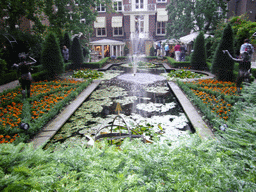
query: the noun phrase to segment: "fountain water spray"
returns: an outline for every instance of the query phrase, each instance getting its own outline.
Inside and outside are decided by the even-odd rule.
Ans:
[[[143,56],[144,50],[143,52],[145,39],[146,37],[144,31],[144,29],[143,16],[137,16],[135,19],[135,32],[133,33],[131,33],[130,37],[132,48],[132,56],[130,56],[130,61],[132,62],[133,68],[133,76],[135,76],[137,72],[137,68],[138,62],[142,59],[139,59]]]

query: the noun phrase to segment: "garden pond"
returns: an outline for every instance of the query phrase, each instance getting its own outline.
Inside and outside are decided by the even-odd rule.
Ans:
[[[127,64],[123,64],[118,66],[113,66],[108,70],[104,72],[99,86],[78,109],[64,125],[46,146],[46,148],[53,147],[61,143],[67,144],[76,141],[86,143],[88,139],[85,135],[93,138],[99,129],[101,134],[110,132],[109,128],[102,129],[113,122],[113,119],[120,113],[125,122],[118,120],[114,123],[121,126],[128,126],[136,132],[142,134],[150,140],[159,139],[162,141],[167,140],[175,141],[182,136],[189,137],[194,131],[185,114],[182,108],[168,86],[167,87],[166,72],[162,65],[158,65],[147,67],[138,65],[136,74],[133,74],[133,69],[131,65]],[[124,133],[128,130],[117,127],[115,131]],[[119,105],[121,108],[116,107]]]

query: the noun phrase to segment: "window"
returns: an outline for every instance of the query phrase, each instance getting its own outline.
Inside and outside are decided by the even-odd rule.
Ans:
[[[118,0],[115,0],[113,3],[114,10],[118,12],[122,11],[122,1]]]
[[[165,35],[166,33],[166,22],[157,22],[157,27],[156,31],[157,29],[156,34],[159,35]]]
[[[99,4],[97,7],[97,11],[100,12],[106,12],[106,5],[104,4]]]
[[[167,3],[167,0],[156,0],[157,3]]]
[[[123,36],[123,28],[121,27],[114,27],[113,30],[113,36]]]
[[[136,0],[136,4],[135,5],[136,9],[143,9],[143,6],[144,2],[143,1],[145,0]]]
[[[102,37],[107,36],[106,32],[106,28],[97,28],[96,35],[98,37]]]

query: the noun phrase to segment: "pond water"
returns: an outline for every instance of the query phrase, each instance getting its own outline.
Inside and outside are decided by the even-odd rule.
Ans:
[[[129,125],[130,129],[137,126],[150,126],[154,133],[161,133],[160,140],[177,140],[178,137],[183,136],[189,136],[190,132],[194,132],[184,112],[167,85],[167,81],[164,76],[160,76],[161,73],[165,73],[165,69],[161,67],[146,69],[142,67],[138,67],[136,74],[133,74],[133,70],[127,63],[126,65],[116,66],[105,72],[104,76],[100,85],[71,117],[47,145],[48,147],[57,143],[62,143],[76,141],[86,142],[84,135],[87,135],[93,137],[97,130],[111,123],[118,113],[116,109],[118,102],[121,107],[120,113]],[[106,128],[103,132],[108,132],[110,131]],[[119,123],[123,126],[123,122],[114,122]]]

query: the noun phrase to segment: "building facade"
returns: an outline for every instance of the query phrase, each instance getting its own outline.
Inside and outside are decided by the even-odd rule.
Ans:
[[[97,7],[98,15],[96,20],[94,23],[94,34],[91,35],[90,40],[90,44],[92,45],[92,49],[98,52],[102,58],[113,55],[118,56],[123,55],[124,51],[124,47],[126,44],[131,54],[135,52],[135,47],[132,47],[132,41],[138,36],[140,41],[139,44],[140,49],[139,51],[144,54],[149,55],[149,51],[155,41],[161,40],[165,39],[166,31],[166,25],[168,21],[168,17],[167,13],[166,8],[170,0],[114,0],[113,3],[114,13],[108,13],[105,5],[100,5]]]
[[[248,15],[248,19],[253,22],[256,22],[256,0],[230,0],[226,3],[228,3],[228,11],[229,9],[227,16],[229,18],[234,16],[238,16],[246,13]]]

